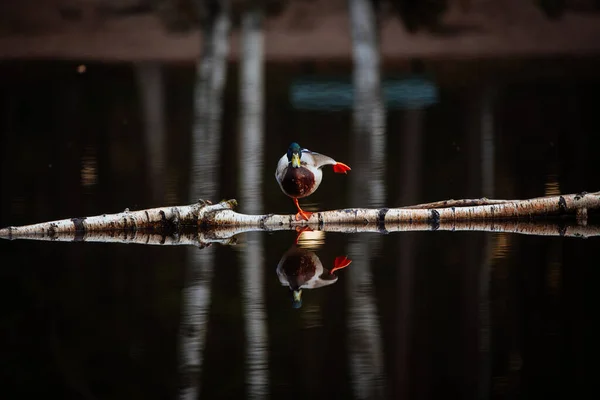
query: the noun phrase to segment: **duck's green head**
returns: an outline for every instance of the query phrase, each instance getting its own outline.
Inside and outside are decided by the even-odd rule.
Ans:
[[[301,152],[301,147],[295,142],[293,142],[289,147],[287,153],[287,157],[289,162],[291,162],[293,167],[296,168],[300,167],[301,163],[300,164]]]

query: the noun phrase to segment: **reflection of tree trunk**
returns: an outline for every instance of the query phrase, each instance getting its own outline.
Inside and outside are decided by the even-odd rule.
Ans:
[[[165,154],[165,144],[164,97],[162,73],[160,63],[156,62],[139,63],[135,66],[135,70],[139,86],[144,124],[146,159],[147,182],[151,189],[151,202],[160,204],[164,202],[165,198],[164,192],[165,184],[165,169],[166,165]]]
[[[213,272],[214,252],[210,247],[200,250],[196,248],[189,248],[186,265],[186,277],[182,293],[183,301],[182,315],[180,327],[180,360],[181,386],[180,398],[187,400],[197,399],[200,391],[200,379],[202,371],[203,353],[205,345],[211,295],[211,284]]]
[[[492,371],[491,366],[491,302],[490,297],[491,271],[494,248],[494,238],[498,237],[497,235],[491,237],[486,235],[484,239],[484,246],[482,254],[482,264],[478,282],[479,294],[479,315],[479,341],[477,371],[479,371],[478,384],[478,399],[490,398],[491,393],[491,375]]]
[[[264,66],[263,36],[263,10],[254,1],[242,15],[241,28],[240,109],[241,115],[239,128],[240,132],[240,195],[242,200],[242,209],[247,213],[258,214],[263,213],[262,183],[264,138],[263,117],[264,92],[263,75]],[[251,399],[266,398],[268,394],[268,343],[264,294],[264,276],[263,237],[261,233],[247,234],[247,242],[242,255],[243,274],[242,279],[242,292],[246,333],[247,365],[247,376],[248,394]]]
[[[351,203],[362,206],[383,204],[385,200],[385,189],[383,184],[385,156],[385,114],[381,91],[379,67],[379,51],[376,21],[372,3],[368,0],[349,0],[350,20],[352,33],[354,66],[353,75],[354,97],[353,122],[353,173],[351,177]],[[384,398],[385,388],[381,334],[373,288],[370,264],[372,255],[380,245],[380,238],[357,237],[350,241],[348,253],[354,264],[347,274],[349,310],[349,339],[350,367],[355,397],[361,399]]]
[[[490,290],[490,282],[493,248],[492,237],[485,236],[485,242],[481,268],[478,281],[479,293],[479,356],[477,370],[480,371],[479,378],[479,398],[489,398],[491,391],[491,350],[490,346],[491,340]],[[493,198],[495,191],[495,155],[494,132],[494,99],[495,91],[493,87],[487,86],[484,91],[481,101],[480,121],[481,125],[481,176],[482,195],[489,198]]]
[[[416,258],[415,246],[417,245],[414,235],[403,235],[399,240],[399,273],[397,279],[397,292],[399,296],[398,309],[398,318],[395,324],[398,353],[396,359],[399,364],[397,377],[394,390],[395,398],[408,398],[410,393],[410,351],[412,339],[413,275]],[[400,204],[414,204],[418,202],[421,189],[420,185],[421,171],[421,148],[423,132],[422,130],[425,110],[421,109],[410,109],[405,111],[403,128],[401,179],[402,194],[399,200]],[[427,388],[419,388],[420,392]]]
[[[470,104],[469,127],[468,125],[470,147],[472,156],[469,161],[469,194],[493,198],[495,190],[495,178],[494,111],[494,87],[489,83],[481,90],[477,90],[469,100]],[[474,252],[473,243],[469,243],[467,252],[475,257],[469,257],[471,265],[467,265],[467,271],[474,270],[465,277],[467,291],[471,290],[472,274],[478,272],[479,278],[477,282],[477,312],[471,305],[467,305],[468,319],[473,313],[478,327],[477,336],[478,347],[476,351],[478,356],[470,361],[475,364],[467,366],[471,369],[465,373],[478,371],[478,398],[486,398],[490,396],[491,369],[490,350],[491,334],[490,296],[490,283],[492,260],[494,248],[493,240],[498,237],[486,236],[480,238],[483,252]]]
[[[196,79],[194,91],[194,117],[192,131],[192,164],[189,188],[189,197],[195,201],[200,197],[213,199],[218,196],[218,180],[222,109],[222,95],[225,84],[230,24],[229,5],[228,0],[220,0],[208,16],[203,31],[203,50],[201,60],[197,63]],[[183,292],[183,312],[180,333],[181,342],[180,357],[180,369],[183,380],[180,393],[182,399],[197,399],[200,391],[200,381],[210,302],[210,289],[214,259],[213,247],[200,250],[190,249],[188,256],[185,286]]]
[[[242,294],[245,320],[247,356],[246,360],[248,393],[249,398],[256,399],[267,398],[269,393],[268,355],[267,314],[265,308],[264,289],[264,273],[263,236],[261,232],[246,234],[247,242],[243,252],[243,273],[242,277],[243,289]]]
[[[352,171],[359,181],[371,182],[368,188],[368,199],[364,199],[371,205],[381,206],[385,200],[385,189],[383,181],[385,174],[385,110],[381,90],[380,69],[380,57],[376,21],[373,6],[371,0],[349,0],[350,20],[353,44],[353,77],[354,93],[353,128],[355,137],[354,144],[354,153],[366,153],[369,157],[370,168],[365,170],[363,165],[357,165]],[[366,174],[366,180],[358,175]]]
[[[380,326],[374,293],[373,281],[370,266],[372,247],[367,237],[351,238],[348,251],[349,256],[353,261],[347,276],[349,311],[348,324],[348,336],[350,367],[355,399],[378,399],[386,397],[384,366]]]

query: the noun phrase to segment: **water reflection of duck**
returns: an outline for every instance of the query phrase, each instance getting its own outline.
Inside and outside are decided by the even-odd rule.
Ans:
[[[286,154],[281,157],[278,163],[275,175],[282,191],[288,196],[292,198],[298,210],[296,216],[296,220],[308,220],[312,213],[302,210],[297,199],[306,197],[314,193],[321,183],[322,177],[322,172],[321,168],[326,165],[332,165],[335,173],[346,173],[351,169],[346,165],[336,161],[330,157],[302,148],[296,143],[292,143],[289,147]]]
[[[349,265],[352,261],[343,256],[337,257],[334,262],[334,266],[330,271],[324,268],[319,258],[314,252],[301,248],[294,245],[283,255],[277,267],[277,274],[282,285],[287,286],[292,290],[293,296],[293,308],[300,308],[302,304],[302,289],[315,289],[335,283],[338,277],[332,273]]]

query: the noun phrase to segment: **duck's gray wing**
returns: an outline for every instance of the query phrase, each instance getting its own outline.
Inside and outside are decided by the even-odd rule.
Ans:
[[[315,152],[313,152],[307,149],[302,149],[303,158],[307,158],[306,162],[318,168],[320,168],[326,165],[334,165],[338,163],[332,158],[328,156]]]

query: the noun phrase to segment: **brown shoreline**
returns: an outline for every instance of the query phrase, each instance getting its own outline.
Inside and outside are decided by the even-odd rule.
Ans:
[[[415,34],[407,33],[398,18],[387,18],[382,22],[381,37],[381,52],[384,60],[403,60],[412,58],[433,59],[462,59],[500,57],[521,57],[586,56],[600,54],[600,14],[584,13],[569,11],[559,21],[549,20],[534,6],[528,2],[522,5],[502,8],[502,13],[495,9],[475,7],[468,12],[450,11],[444,17],[441,32],[434,34],[422,31]],[[104,20],[100,23],[86,22],[67,23],[61,20],[48,22],[34,33],[9,34],[0,31],[0,60],[32,59],[97,60],[113,62],[159,61],[174,62],[198,59],[200,54],[201,38],[199,31],[184,34],[168,33],[155,15],[146,14],[122,18]],[[298,5],[292,4],[283,14],[268,20],[265,38],[265,56],[267,61],[283,62],[287,61],[320,60],[342,61],[351,59],[351,42],[346,8],[330,6],[321,13],[318,5],[303,13],[303,23],[297,23]],[[235,29],[231,38],[231,61],[239,58],[239,34]]]

